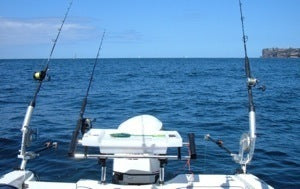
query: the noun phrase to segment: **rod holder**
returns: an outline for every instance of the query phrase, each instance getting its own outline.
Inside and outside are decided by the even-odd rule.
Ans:
[[[188,133],[189,145],[189,147],[191,159],[197,159],[196,147],[195,142],[195,137],[194,133]]]
[[[164,184],[164,167],[166,163],[167,165],[167,159],[159,159],[160,164],[159,175],[159,184],[162,185]]]
[[[101,166],[101,184],[105,184],[106,180],[106,160],[108,159],[104,158],[99,158],[99,161],[98,161]]]

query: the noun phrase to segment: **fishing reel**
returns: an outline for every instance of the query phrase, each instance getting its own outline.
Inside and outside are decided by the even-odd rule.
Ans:
[[[51,79],[52,78],[48,75],[47,75],[45,71],[36,71],[38,72],[34,72],[33,76],[34,80],[41,81],[43,81],[46,77],[46,81],[50,81]]]
[[[247,85],[250,87],[255,87],[256,85],[259,81],[255,78],[248,78],[247,81]]]
[[[83,136],[86,132],[88,132],[92,127],[92,122],[93,122],[97,119],[93,119],[93,120],[89,118],[84,118],[82,119],[81,132]]]
[[[247,86],[253,88],[251,87],[256,87],[256,86],[259,82],[259,80],[255,78],[248,78],[247,81]],[[261,85],[257,87],[257,89],[262,90],[264,92],[266,90],[266,86],[265,85]]]
[[[45,76],[46,76],[46,72],[44,71],[36,71],[38,72],[34,72],[33,77],[34,79],[40,81],[44,80]]]

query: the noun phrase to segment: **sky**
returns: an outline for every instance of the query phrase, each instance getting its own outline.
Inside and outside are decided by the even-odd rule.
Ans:
[[[74,1],[54,51],[52,58],[95,58],[103,31],[106,31],[100,56],[104,58],[180,58],[184,57],[191,58],[227,58],[244,56],[242,40],[242,34],[238,0],[74,0]],[[29,58],[48,58],[59,27],[69,4],[71,0],[0,0],[0,59]],[[285,48],[300,48],[300,0],[242,0],[245,20],[245,30],[248,37],[247,45],[249,57],[261,57],[261,49],[274,47]]]

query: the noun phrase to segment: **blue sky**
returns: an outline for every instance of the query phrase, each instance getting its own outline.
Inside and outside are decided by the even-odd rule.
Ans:
[[[106,36],[104,40],[101,56],[106,58],[139,57],[243,57],[241,26],[239,13],[238,0],[74,0],[74,2],[54,52],[53,58],[70,58],[75,56],[79,58],[94,58],[104,29],[106,30]],[[48,58],[52,44],[52,39],[56,38],[57,31],[70,1],[60,0],[0,0],[0,58]],[[245,27],[248,38],[248,57],[260,57],[262,48],[271,47],[300,47],[300,0],[243,0],[243,7],[245,19]]]

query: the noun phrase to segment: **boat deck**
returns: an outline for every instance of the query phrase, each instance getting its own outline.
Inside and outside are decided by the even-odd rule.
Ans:
[[[182,188],[180,189],[187,188],[191,189],[194,188],[230,188],[243,188],[247,189],[251,188],[260,189],[258,188],[264,189],[273,188],[255,176],[251,174],[225,175],[201,175],[181,174],[170,180],[166,182],[162,185],[157,184],[151,185],[118,185],[109,183],[105,184],[101,184],[100,181],[94,180],[86,180],[82,179],[75,183],[50,182],[34,181],[26,180],[24,185],[30,189],[41,189],[39,188],[48,189],[58,188],[69,189],[81,189],[85,188],[102,189],[118,189],[125,188],[123,189],[136,188],[154,189],[163,188],[167,189]]]

